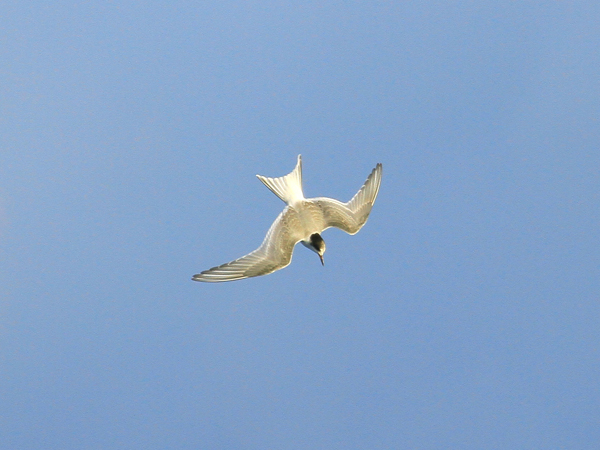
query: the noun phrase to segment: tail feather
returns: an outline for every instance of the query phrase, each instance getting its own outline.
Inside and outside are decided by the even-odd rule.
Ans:
[[[282,200],[288,204],[293,203],[298,200],[304,199],[302,187],[302,166],[301,155],[299,155],[295,169],[287,175],[282,177],[273,178],[257,175],[258,179],[262,182],[276,195]]]

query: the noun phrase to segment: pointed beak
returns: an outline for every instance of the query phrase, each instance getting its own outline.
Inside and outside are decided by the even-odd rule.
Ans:
[[[323,256],[319,254],[320,255],[318,255],[323,266],[324,266],[324,261]]]

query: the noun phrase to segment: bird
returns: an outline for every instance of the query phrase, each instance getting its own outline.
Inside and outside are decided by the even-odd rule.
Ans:
[[[325,242],[321,236],[322,231],[332,227],[340,229],[351,235],[356,234],[366,223],[379,191],[382,175],[382,164],[378,163],[354,197],[346,203],[328,197],[304,198],[302,184],[302,156],[298,155],[296,166],[292,172],[282,177],[273,178],[257,175],[258,179],[287,205],[270,227],[260,247],[247,255],[225,264],[211,268],[193,276],[192,280],[202,282],[225,282],[266,275],[286,267],[290,264],[295,246],[299,242],[317,254],[324,266]]]

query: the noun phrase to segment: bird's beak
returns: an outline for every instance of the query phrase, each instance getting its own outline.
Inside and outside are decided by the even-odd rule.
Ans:
[[[319,254],[320,255],[318,255],[323,266],[324,266],[324,261],[323,256]]]

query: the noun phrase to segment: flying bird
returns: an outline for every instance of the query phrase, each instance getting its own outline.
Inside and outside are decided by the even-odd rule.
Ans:
[[[324,266],[323,256],[326,247],[320,233],[329,228],[336,227],[352,235],[356,234],[366,222],[379,191],[383,167],[380,163],[376,165],[359,191],[349,202],[343,203],[335,199],[321,197],[308,199],[304,197],[302,186],[302,160],[299,154],[295,169],[286,176],[275,178],[256,175],[271,191],[287,204],[287,205],[271,226],[261,246],[247,255],[233,261],[204,271],[193,276],[191,280],[206,282],[224,282],[266,275],[290,265],[295,245],[299,242],[317,254]]]

